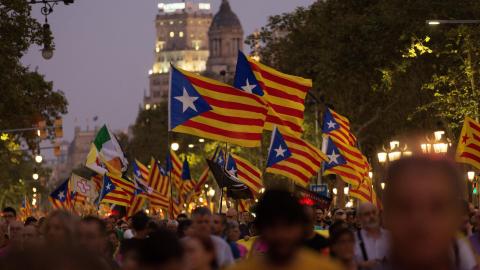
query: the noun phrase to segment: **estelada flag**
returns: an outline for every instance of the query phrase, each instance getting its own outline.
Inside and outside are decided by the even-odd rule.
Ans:
[[[234,84],[235,87],[249,93],[253,93],[263,98],[268,103],[268,113],[265,128],[267,130],[273,130],[274,126],[282,130],[286,130],[295,136],[300,137],[303,132],[303,126],[305,105],[304,105],[306,94],[312,87],[312,80],[283,73],[254,60],[253,58],[245,56],[242,52],[239,52],[237,60],[236,70]]]
[[[460,136],[458,144],[455,158],[457,162],[469,164],[473,166],[478,169],[480,169],[480,124],[476,121],[469,117],[466,117],[464,123]]]
[[[172,66],[171,71],[169,101],[169,130],[230,143],[246,147],[256,147],[260,146],[264,126],[268,108],[262,98],[256,95],[242,91],[223,83],[181,70]]]
[[[304,187],[308,185],[311,178],[319,172],[321,163],[327,159],[326,155],[317,148],[305,141],[290,134],[280,132],[279,129],[275,128],[272,133],[272,137],[267,160],[267,167],[266,172],[282,175],[291,179],[296,183]]]

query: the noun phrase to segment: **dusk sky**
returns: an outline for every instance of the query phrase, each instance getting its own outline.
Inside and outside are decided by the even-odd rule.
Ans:
[[[54,88],[64,91],[69,102],[68,113],[64,119],[64,128],[66,140],[71,140],[76,125],[86,128],[88,118],[90,129],[94,124],[91,118],[98,116],[97,126],[106,123],[114,130],[125,129],[134,122],[148,86],[148,71],[153,63],[155,34],[154,21],[159,0],[76,0],[73,5],[66,6],[61,2],[48,17],[55,40],[56,48],[53,58],[47,61],[42,58],[39,47],[32,47],[22,61],[33,69],[38,67],[40,73],[45,74],[46,79],[54,81]],[[266,24],[268,16],[291,11],[297,7],[310,5],[315,0],[230,0],[232,8],[240,18],[246,35]],[[43,18],[39,12],[41,5],[33,6],[33,14],[43,22]],[[211,0],[214,13],[218,10],[221,0]]]

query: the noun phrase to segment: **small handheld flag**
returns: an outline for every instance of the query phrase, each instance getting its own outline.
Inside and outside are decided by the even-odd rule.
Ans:
[[[462,129],[456,152],[455,158],[457,162],[469,164],[478,169],[480,169],[480,124],[476,121],[469,117],[466,117]]]

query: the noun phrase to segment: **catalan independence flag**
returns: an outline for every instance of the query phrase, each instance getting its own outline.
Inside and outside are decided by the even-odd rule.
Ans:
[[[128,191],[123,189],[122,187],[128,187],[122,180],[128,181],[120,178],[115,178],[115,176],[106,173],[103,178],[103,183],[98,200],[101,203],[109,203],[122,206],[129,207],[131,202],[135,188],[132,182],[133,188]]]
[[[303,132],[304,111],[305,107],[304,103],[307,92],[312,88],[312,80],[283,73],[260,63],[251,58],[246,56],[241,52],[239,52],[237,61],[236,72],[234,82],[235,87],[249,93],[253,93],[263,97],[268,105],[268,113],[266,121],[265,129],[272,130],[276,126],[283,130],[285,129],[299,138]]]
[[[69,179],[67,179],[50,194],[49,199],[54,209],[63,209],[67,210],[72,208],[72,203],[70,198],[69,183]]]
[[[182,163],[180,159],[173,150],[169,150],[171,151],[167,154],[166,163],[166,171],[170,178],[171,177],[172,184],[178,189],[180,189],[182,184]]]
[[[267,161],[267,172],[282,175],[291,179],[296,183],[304,187],[308,185],[311,178],[319,172],[322,161],[327,160],[326,156],[317,148],[305,141],[292,135],[280,132],[276,127],[273,132]]]
[[[231,174],[236,177],[251,190],[254,194],[258,195],[263,187],[262,172],[254,165],[247,160],[237,155],[233,154],[229,154],[227,162],[227,171]]]
[[[364,180],[359,186],[355,188],[351,188],[349,191],[349,196],[359,199],[361,201],[365,202],[369,202],[375,205],[380,209],[381,207],[381,203],[376,194],[373,188],[372,180],[369,178],[364,178]]]
[[[469,164],[478,169],[480,169],[480,124],[476,121],[469,117],[465,117],[464,124],[460,136],[456,152],[455,158],[457,162]]]
[[[203,170],[203,171],[194,189],[196,194],[202,193],[201,192],[201,190],[203,186],[207,183],[209,176],[209,174],[210,170],[208,166]]]
[[[267,108],[266,104],[261,97],[253,94],[244,92],[220,82],[213,80],[185,71],[172,67],[171,72],[169,100],[169,130],[178,132],[230,143],[246,147],[256,147],[260,145],[267,112]]]
[[[343,156],[336,144],[329,136],[324,136],[324,142],[326,142],[326,146],[324,143],[324,150],[328,158],[327,162],[324,162],[323,166],[324,175],[330,175],[332,174],[340,176],[343,181],[357,188],[363,181],[363,176],[349,164],[347,160],[344,155]]]
[[[149,177],[150,171],[147,166],[140,162],[141,161],[135,160],[134,167],[134,174],[137,169],[140,174],[137,176],[141,176],[143,180],[147,181]]]
[[[165,171],[160,165],[158,161],[153,158],[151,160],[150,166],[151,170],[147,184],[152,190],[156,192],[160,195],[166,196],[169,194],[170,190],[170,185],[169,181],[168,176]]]
[[[328,107],[324,114],[322,132],[326,134],[330,135],[335,142],[342,142],[343,144],[347,144],[352,146],[356,146],[357,142],[356,138],[351,131],[350,122],[347,118],[337,113]]]

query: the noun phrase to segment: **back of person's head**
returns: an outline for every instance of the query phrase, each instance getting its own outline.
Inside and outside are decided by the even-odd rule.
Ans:
[[[3,216],[7,219],[11,219],[11,218],[15,219],[17,216],[16,210],[12,207],[8,207],[8,206],[4,208],[2,212],[3,212]]]
[[[337,221],[332,224],[329,228],[329,237],[330,253],[332,257],[340,258],[350,260],[354,258],[354,249],[355,239],[354,232],[350,228],[348,223],[343,221]]]
[[[191,267],[187,268],[194,269],[205,269],[205,265],[198,265],[202,263],[195,260],[199,260],[198,256],[189,257],[189,255],[193,253],[198,254],[199,251],[197,250],[199,246],[206,253],[199,253],[204,255],[204,257],[209,257],[208,263],[211,269],[218,269],[218,265],[217,265],[215,245],[211,237],[203,234],[193,233],[193,234],[180,240],[186,252],[186,264]],[[196,245],[192,242],[196,242],[201,245]],[[204,263],[205,261],[202,260],[207,258],[200,258]]]
[[[187,236],[187,232],[190,228],[192,225],[192,221],[189,219],[183,219],[185,220],[180,220],[179,223],[177,230],[177,235],[179,238],[183,238],[183,237]]]
[[[183,249],[178,238],[174,233],[164,230],[158,230],[150,234],[149,238],[143,239],[140,245],[138,246],[139,250],[139,260],[141,269],[165,269],[168,267],[180,265],[183,257]]]
[[[37,221],[37,219],[35,217],[31,216],[30,216],[26,218],[24,224],[25,226],[32,225],[30,224],[36,225]]]
[[[45,221],[43,228],[43,233],[48,243],[54,245],[69,245],[76,244],[77,240],[78,224],[79,220],[77,216],[75,216],[69,212],[61,210],[55,210],[49,214]]]
[[[178,221],[184,220],[189,218],[188,217],[187,214],[183,213],[182,213],[178,215],[176,219]]]
[[[192,218],[196,217],[197,216],[207,216],[205,215],[211,216],[212,214],[212,213],[209,208],[205,207],[196,207],[192,212]]]
[[[258,229],[261,231],[267,227],[275,225],[279,223],[286,224],[305,224],[308,220],[304,210],[298,201],[297,198],[287,191],[271,189],[268,189],[259,200],[256,210],[256,216],[255,223]]]
[[[138,232],[138,231],[142,231],[146,230],[150,219],[145,212],[141,211],[139,212],[138,212],[131,217],[131,224],[133,229]]]
[[[94,216],[86,216],[81,219],[81,223],[91,224],[95,224],[98,231],[101,236],[106,236],[107,234],[107,227],[105,221],[104,221],[98,217]]]

